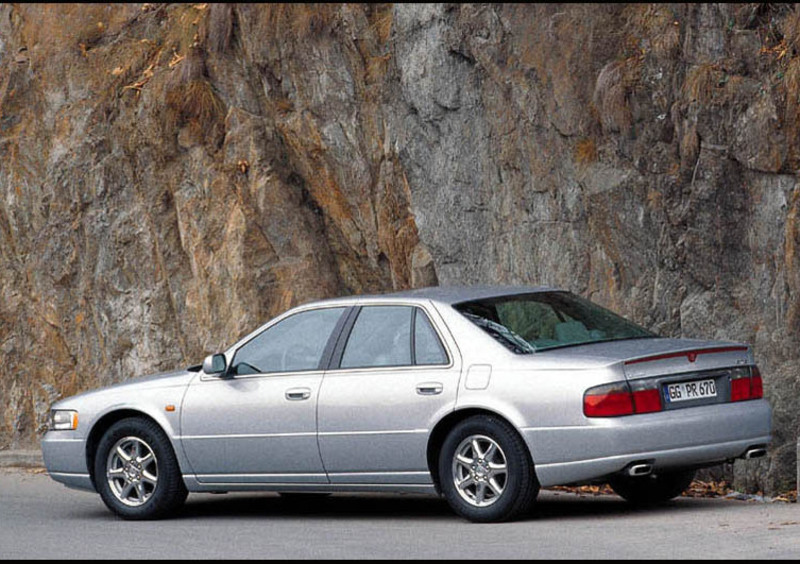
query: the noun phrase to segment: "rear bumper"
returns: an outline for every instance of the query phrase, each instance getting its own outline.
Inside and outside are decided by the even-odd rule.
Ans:
[[[41,443],[44,463],[51,478],[71,488],[90,491],[96,491],[90,477],[86,462],[84,438],[75,437],[71,432],[51,432],[45,434]]]
[[[527,428],[521,430],[533,456],[537,476],[542,487],[595,480],[621,471],[630,463],[643,460],[651,461],[654,471],[672,468],[711,465],[742,456],[749,447],[768,444],[771,438],[771,411],[767,400],[758,400],[731,404],[722,404],[625,417],[588,419],[586,425],[569,427]]]

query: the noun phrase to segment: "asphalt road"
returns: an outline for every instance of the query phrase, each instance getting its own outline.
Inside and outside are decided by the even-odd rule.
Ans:
[[[270,494],[191,495],[185,508],[175,519],[153,522],[125,522],[108,512],[97,495],[69,490],[42,475],[21,471],[0,470],[0,558],[111,558],[118,559],[167,558],[619,558],[800,558],[800,507],[796,504],[745,502],[732,500],[681,498],[660,509],[633,510],[617,496],[582,496],[559,492],[542,492],[536,515],[512,524],[473,525],[454,516],[443,500],[419,496],[340,495],[298,505]]]

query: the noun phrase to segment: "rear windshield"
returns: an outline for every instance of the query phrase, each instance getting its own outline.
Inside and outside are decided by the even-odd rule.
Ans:
[[[519,354],[592,343],[634,339],[652,338],[657,336],[649,331],[589,301],[569,292],[542,292],[489,298],[455,304],[454,308],[488,333],[499,342],[514,352]]]

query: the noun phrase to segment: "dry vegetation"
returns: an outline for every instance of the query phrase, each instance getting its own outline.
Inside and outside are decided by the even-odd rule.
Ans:
[[[628,99],[630,90],[635,80],[635,66],[630,59],[610,62],[600,72],[597,79],[593,95],[593,103],[598,112],[602,126],[605,131],[626,133],[632,125],[632,117]]]
[[[341,5],[324,3],[294,4],[277,3],[259,6],[255,14],[259,19],[259,26],[263,31],[265,37],[278,36],[287,36],[297,39],[304,39],[329,31],[333,28],[339,17]]]
[[[713,64],[705,63],[694,66],[688,71],[683,85],[682,92],[684,99],[689,102],[698,102],[701,104],[708,104],[712,100],[715,88],[719,80],[719,72]]]
[[[633,49],[637,49],[642,53],[647,53],[649,49],[659,58],[668,59],[673,58],[680,53],[680,29],[679,22],[669,6],[654,4],[638,4],[630,7],[627,11],[625,19],[625,26],[630,37],[634,39]]]
[[[785,17],[782,24],[784,39],[787,45],[792,49],[794,54],[800,53],[800,9],[796,5]]]
[[[575,153],[575,158],[576,162],[582,165],[588,165],[598,160],[598,153],[595,141],[593,138],[586,138],[581,140],[576,144]]]

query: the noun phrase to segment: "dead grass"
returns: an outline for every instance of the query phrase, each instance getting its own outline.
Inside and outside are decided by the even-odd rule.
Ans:
[[[293,103],[290,99],[286,98],[279,98],[274,102],[274,106],[276,110],[280,113],[288,113],[294,111],[295,108]]]
[[[630,37],[635,39],[633,48],[646,49],[647,44],[655,55],[661,58],[673,58],[680,52],[680,27],[669,6],[657,4],[636,4],[631,6],[626,10],[625,19],[625,28]]]
[[[784,35],[784,39],[787,45],[796,53],[800,52],[800,9],[795,5],[793,9],[787,14],[782,23],[782,30]]]
[[[224,106],[210,84],[205,79],[198,79],[169,90],[166,97],[166,105],[168,109],[168,126],[173,129],[184,127],[189,127],[192,134],[198,138],[209,140],[216,137],[224,119]]]
[[[261,5],[256,13],[260,20],[258,24],[267,36],[288,36],[301,40],[331,30],[339,16],[341,5],[322,3],[294,4],[277,3]]]
[[[190,50],[164,86],[166,92],[165,97],[166,125],[173,132],[185,127],[189,129],[189,133],[192,137],[214,146],[224,130],[225,107],[209,82],[205,62],[205,52],[202,47],[196,46]]]
[[[680,39],[680,29],[677,21],[668,24],[661,30],[654,35],[652,39],[652,45],[654,53],[658,56],[665,59],[672,59],[678,56],[681,50]]]
[[[786,91],[786,96],[787,110],[789,110],[789,106],[793,106],[795,110],[800,110],[798,106],[800,103],[800,57],[794,57],[789,62],[783,80],[783,84]],[[800,117],[800,113],[795,114],[793,111],[793,117]]]
[[[374,33],[378,42],[383,44],[387,42],[390,38],[393,25],[393,12],[391,4],[377,6],[373,21],[370,26]]]
[[[587,165],[597,161],[598,157],[598,153],[595,141],[593,138],[586,138],[581,140],[576,144],[575,153],[575,161],[581,165]]]
[[[391,53],[379,56],[369,57],[366,62],[367,83],[374,83],[379,82],[382,77],[386,74],[391,57]]]
[[[205,29],[210,10],[207,4],[174,4],[169,7],[168,16],[169,20],[166,28],[166,33],[163,44],[166,52],[173,52],[182,55],[187,53],[193,48],[201,45],[201,30]]]
[[[596,81],[593,97],[593,103],[598,113],[603,129],[607,131],[628,131],[632,123],[632,116],[628,101],[629,90],[633,81],[631,70],[631,62],[627,59],[610,62],[601,70]]]
[[[719,79],[717,75],[718,73],[713,64],[701,64],[694,67],[688,72],[682,88],[683,95],[687,102],[698,102],[702,104],[706,104],[712,100],[714,94],[714,90]]]

